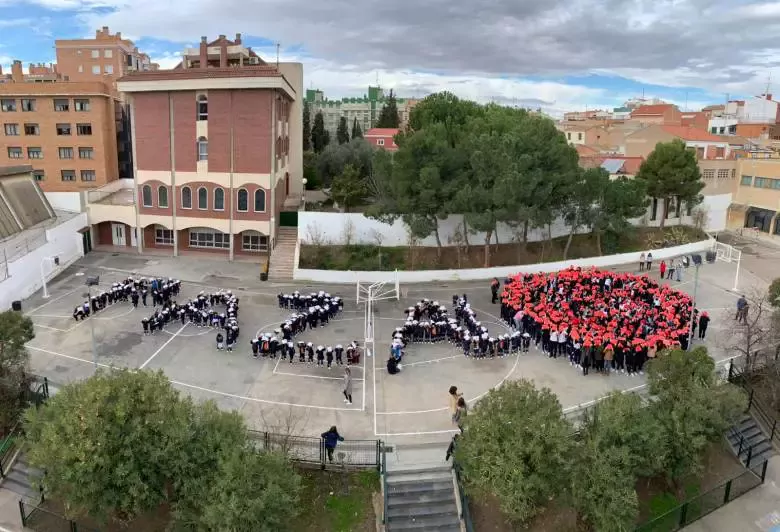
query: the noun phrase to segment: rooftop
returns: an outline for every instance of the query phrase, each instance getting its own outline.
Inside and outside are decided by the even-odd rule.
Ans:
[[[131,72],[119,79],[118,82],[152,81],[159,80],[197,79],[218,78],[236,78],[259,77],[284,77],[275,67],[266,65],[246,65],[242,67],[211,67],[204,69],[180,69],[149,71],[143,71]]]
[[[671,108],[676,108],[676,106],[669,104],[656,104],[654,105],[643,105],[632,111],[632,116],[655,116],[660,115],[667,111]]]
[[[688,141],[720,142],[725,142],[724,139],[718,136],[701,129],[685,126],[660,126],[663,131],[672,135]]]
[[[400,132],[400,128],[371,128],[364,133],[364,136],[394,136]]]
[[[26,80],[21,82],[8,81],[0,84],[0,95],[7,96],[26,96],[31,95],[50,96],[65,95],[104,96],[108,97],[113,95],[113,91],[107,83],[100,81],[91,81],[87,82],[73,81],[55,81],[42,83],[31,80]]]

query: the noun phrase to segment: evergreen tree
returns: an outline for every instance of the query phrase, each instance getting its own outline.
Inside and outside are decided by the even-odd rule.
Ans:
[[[320,153],[329,142],[330,138],[329,132],[325,129],[324,122],[324,118],[322,112],[318,111],[315,116],[311,134],[311,144],[315,153]]]
[[[380,128],[398,128],[400,125],[400,121],[396,98],[392,90],[391,90],[388,96],[377,120],[375,127]]]
[[[304,152],[311,150],[311,137],[312,133],[311,128],[311,121],[310,110],[308,102],[304,100],[303,117],[303,148]]]
[[[362,130],[360,125],[358,122],[356,116],[353,121],[351,136],[352,139],[358,138],[362,138],[363,136]]]
[[[339,144],[344,144],[349,142],[349,134],[347,120],[345,116],[342,116],[340,119],[336,134],[337,140]]]

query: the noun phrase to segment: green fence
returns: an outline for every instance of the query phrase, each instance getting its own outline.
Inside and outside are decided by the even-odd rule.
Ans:
[[[280,227],[298,227],[298,211],[281,211],[279,217],[279,223]]]
[[[43,502],[37,504],[33,504],[20,500],[19,507],[23,526],[31,530],[38,532],[100,532],[96,529],[87,527],[54,512],[52,512],[42,507]]]
[[[454,468],[460,500],[461,513],[460,517],[465,526],[466,532],[475,532],[475,530],[470,512],[469,497],[465,494],[462,483],[460,467],[454,462]]]
[[[745,470],[739,475],[708,491],[687,500],[673,509],[637,527],[635,532],[675,532],[705,516],[760,485],[764,482],[768,460]]]

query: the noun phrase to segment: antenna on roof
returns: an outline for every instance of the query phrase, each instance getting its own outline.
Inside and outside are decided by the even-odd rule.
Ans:
[[[688,91],[686,91],[685,94],[685,100],[684,111],[688,112]]]
[[[278,41],[276,44],[276,66],[278,69],[279,65],[279,60],[280,48],[280,44]]]
[[[771,78],[771,70],[768,75],[768,76],[765,93],[764,92],[765,99],[770,94]]]
[[[376,76],[376,84],[378,88],[379,86],[379,75],[377,70],[375,74]]]

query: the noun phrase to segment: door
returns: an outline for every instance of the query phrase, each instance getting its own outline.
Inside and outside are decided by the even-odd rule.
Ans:
[[[131,247],[137,247],[137,228],[132,228],[131,233],[130,231],[131,239]]]
[[[91,234],[90,230],[87,230],[82,233],[82,239],[83,249],[85,254],[89,253],[92,249]]]
[[[125,224],[119,223],[112,223],[112,242],[114,246],[126,246],[126,237]]]

